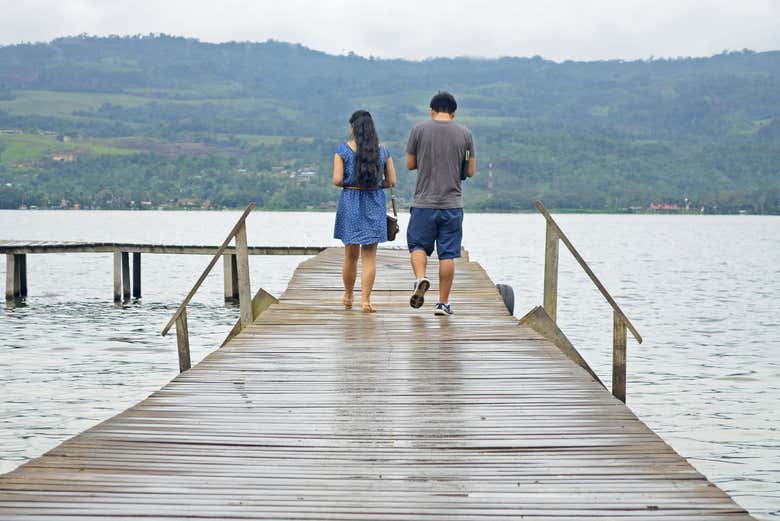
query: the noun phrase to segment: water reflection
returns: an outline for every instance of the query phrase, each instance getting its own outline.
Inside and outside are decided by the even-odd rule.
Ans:
[[[333,349],[336,354],[336,372],[338,380],[334,385],[331,399],[334,403],[334,419],[332,423],[335,431],[339,436],[353,438],[355,443],[361,444],[380,439],[384,435],[388,441],[393,439],[393,404],[388,401],[392,395],[392,361],[387,359],[387,352],[385,347],[366,342],[366,338],[370,338],[374,322],[381,319],[376,315],[359,315],[353,312],[346,312],[344,320],[354,321],[357,327],[351,328],[349,335],[341,338],[332,346],[318,346]],[[329,388],[328,382],[323,382],[323,388]]]

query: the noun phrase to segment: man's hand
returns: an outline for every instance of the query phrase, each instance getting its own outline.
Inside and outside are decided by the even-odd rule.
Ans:
[[[407,154],[406,157],[406,168],[411,171],[417,169],[417,166],[416,155],[411,154]]]

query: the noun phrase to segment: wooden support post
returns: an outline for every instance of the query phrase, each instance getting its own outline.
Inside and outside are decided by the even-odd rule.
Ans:
[[[132,294],[133,298],[141,298],[141,252],[133,252],[132,281]]]
[[[624,403],[626,402],[626,362],[627,354],[626,350],[627,342],[627,329],[625,323],[617,311],[613,311],[613,356],[612,379],[612,394]]]
[[[161,334],[165,336],[174,324],[177,318],[184,310],[189,302],[225,251],[231,240],[236,239],[236,243],[243,243],[242,249],[243,259],[239,258],[238,263],[238,273],[239,281],[245,280],[246,284],[246,288],[241,288],[240,292],[245,292],[249,298],[249,284],[248,251],[246,236],[245,220],[248,215],[255,207],[255,203],[250,203],[245,210],[241,217],[212,257],[207,266],[174,314],[162,330]],[[251,323],[251,303],[250,298],[243,299],[243,293],[239,293],[242,298],[241,305],[241,315],[243,321],[248,316]],[[241,236],[242,240],[238,239],[239,230],[242,230]]]
[[[234,302],[239,302],[239,292],[238,271],[238,267],[237,255],[230,255],[231,259],[231,278],[232,294],[232,298]]]
[[[237,264],[238,290],[239,294],[240,316],[240,320],[242,329],[253,323],[252,300],[248,256],[248,252],[246,228],[246,223],[243,221],[237,231],[235,237]]]
[[[122,298],[122,253],[114,251],[113,255],[114,265],[113,274],[114,278],[113,285],[113,294],[114,302],[121,302]]]
[[[122,292],[123,300],[129,300],[131,293],[130,267],[129,252],[121,252],[122,266]]]
[[[14,254],[6,254],[6,300],[13,300],[17,297],[18,289],[17,283],[18,277],[17,256]]]
[[[524,325],[529,327],[550,341],[565,355],[571,360],[587,371],[592,377],[596,381],[606,389],[607,388],[566,336],[560,329],[557,324],[550,319],[543,307],[537,306],[519,320],[518,325]]]
[[[223,254],[223,277],[224,299],[227,302],[232,300],[232,270],[231,255],[227,254]]]
[[[559,239],[556,228],[552,223],[547,222],[546,231],[545,260],[544,285],[543,306],[549,317],[555,322],[557,322],[557,296],[558,274],[559,244]]]
[[[224,300],[227,302],[233,302],[239,299],[238,286],[237,260],[235,254],[223,254],[224,278]]]
[[[26,254],[19,254],[17,257],[18,261],[19,277],[20,281],[19,290],[19,296],[22,298],[26,298],[28,293],[27,282],[27,269]]]
[[[558,249],[559,241],[563,243],[607,301],[620,316],[625,326],[641,345],[643,339],[631,322],[626,316],[598,278],[585,261],[565,234],[556,223],[542,203],[538,199],[534,204],[544,216],[547,222],[546,237],[545,272],[545,294],[544,307],[552,319],[556,321],[556,313],[551,312],[551,310],[557,311],[557,279]]]
[[[180,314],[175,323],[177,342],[180,373],[190,369],[191,365],[188,332],[186,309],[186,307]]]
[[[279,301],[274,297],[261,288],[259,288],[252,302],[254,319],[256,319],[273,304],[278,304]],[[220,347],[224,347],[227,343],[230,340],[240,333],[242,328],[240,320],[238,320]]]

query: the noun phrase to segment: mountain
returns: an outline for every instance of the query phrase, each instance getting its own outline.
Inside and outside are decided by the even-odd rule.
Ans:
[[[59,205],[62,199],[94,207],[124,207],[206,203],[215,206],[241,206],[248,198],[267,208],[329,207],[338,195],[329,183],[333,149],[347,134],[349,114],[358,107],[372,111],[383,139],[399,159],[411,126],[427,117],[427,102],[437,90],[450,90],[460,102],[457,119],[472,129],[477,146],[478,176],[468,181],[465,193],[468,208],[499,211],[527,209],[538,196],[552,207],[616,211],[628,207],[647,208],[652,202],[723,212],[780,213],[780,52],[729,52],[706,58],[555,63],[538,57],[489,59],[443,58],[419,62],[330,55],[292,44],[273,41],[212,44],[173,36],[94,37],[82,35],[48,42],[0,47],[0,207]],[[408,203],[416,176],[396,161],[400,171],[400,194]]]

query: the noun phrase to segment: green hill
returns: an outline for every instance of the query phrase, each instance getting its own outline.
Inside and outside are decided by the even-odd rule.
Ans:
[[[427,102],[435,91],[446,88],[455,94],[461,106],[457,118],[473,130],[477,144],[478,176],[468,182],[466,201],[471,209],[510,210],[531,208],[533,198],[541,197],[552,207],[613,211],[662,201],[722,212],[780,213],[780,52],[732,52],[706,58],[643,61],[553,62],[539,58],[437,59],[420,62],[331,55],[280,42],[207,44],[196,40],[157,35],[104,38],[81,36],[40,43],[0,47],[0,207],[58,204],[62,198],[88,206],[123,208],[146,200],[154,205],[210,202],[213,206],[240,206],[249,198],[268,208],[329,207],[338,195],[329,182],[333,148],[346,137],[348,115],[357,108],[367,108],[375,116],[382,138],[400,158],[410,126],[427,117]],[[415,174],[401,170],[401,195],[409,200]],[[304,170],[317,172],[314,176],[299,175]]]

